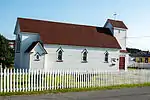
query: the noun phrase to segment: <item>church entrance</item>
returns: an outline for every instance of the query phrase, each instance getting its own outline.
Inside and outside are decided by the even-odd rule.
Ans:
[[[120,57],[119,60],[119,69],[121,69],[125,70],[125,57]]]

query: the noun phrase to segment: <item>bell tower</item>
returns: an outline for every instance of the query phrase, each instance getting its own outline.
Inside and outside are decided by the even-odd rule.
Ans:
[[[116,20],[108,19],[105,24],[104,26],[105,28],[109,28],[111,31],[114,37],[116,37],[117,40],[121,47],[121,50],[126,50],[126,44],[127,30],[128,29],[124,23],[123,21]]]
[[[105,24],[104,26],[105,28],[109,28],[110,29],[112,34],[117,40],[121,48],[119,58],[119,68],[117,69],[122,70],[127,70],[127,68],[129,61],[128,63],[129,56],[126,49],[126,42],[127,32],[128,28],[126,26],[123,21],[117,20],[108,19]]]

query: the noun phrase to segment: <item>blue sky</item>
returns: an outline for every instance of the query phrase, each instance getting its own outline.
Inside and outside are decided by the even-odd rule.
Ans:
[[[150,24],[149,26],[150,20],[150,5],[149,7],[150,1],[148,0],[0,0],[0,33],[4,35],[6,37],[10,39],[14,39],[14,37],[13,33],[17,17],[33,18],[54,21],[58,21],[70,23],[80,24],[84,24],[98,26],[103,26],[105,22],[108,18],[113,18],[113,13],[115,12],[118,14],[116,19],[123,20],[129,29],[128,30],[127,46],[130,47],[137,48],[145,50],[150,50],[150,45],[146,45],[150,43]]]

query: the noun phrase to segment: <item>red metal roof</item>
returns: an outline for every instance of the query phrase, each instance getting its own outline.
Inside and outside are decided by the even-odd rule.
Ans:
[[[107,22],[111,23],[113,27],[116,27],[121,28],[128,29],[124,23],[123,21],[116,20],[108,19]]]
[[[105,28],[91,26],[83,25],[79,25],[56,22],[46,21],[32,19],[22,18],[18,18],[18,20],[20,27],[20,31],[23,32],[39,33],[40,35],[40,37],[44,44],[58,44],[65,45],[82,46],[94,47],[111,48],[116,48],[120,49],[120,46],[117,41],[115,37],[111,35],[111,33],[109,29]]]

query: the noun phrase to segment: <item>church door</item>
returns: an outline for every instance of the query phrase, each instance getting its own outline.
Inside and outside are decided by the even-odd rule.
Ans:
[[[120,57],[119,60],[119,69],[124,69],[125,71],[125,57]]]

